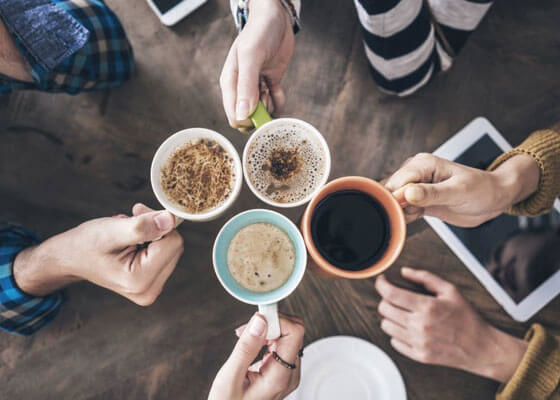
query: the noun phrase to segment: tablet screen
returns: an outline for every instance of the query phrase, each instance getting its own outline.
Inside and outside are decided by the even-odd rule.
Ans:
[[[533,218],[511,216],[504,214],[475,228],[463,228],[447,225],[485,268],[512,299],[516,303],[520,302],[551,276],[560,269],[560,214],[554,209],[549,214]],[[486,169],[490,164],[502,151],[495,143],[487,133],[455,159],[456,162],[480,169]]]
[[[152,0],[156,7],[157,7],[161,14],[164,14],[171,9],[180,3],[181,3],[186,0]]]

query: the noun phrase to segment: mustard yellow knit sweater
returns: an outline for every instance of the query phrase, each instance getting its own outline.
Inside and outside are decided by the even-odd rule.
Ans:
[[[513,377],[505,384],[500,387],[496,396],[496,400],[534,400],[549,399],[560,400],[560,339],[550,334],[540,324],[534,324],[524,338],[529,342],[528,348]],[[533,216],[549,211],[553,205],[555,199],[560,196],[560,134],[552,130],[542,130],[534,133],[519,146],[497,158],[492,164],[489,169],[493,170],[508,159],[518,154],[530,154],[538,164],[540,169],[540,177],[538,189],[533,195],[512,207],[508,212],[512,214]]]

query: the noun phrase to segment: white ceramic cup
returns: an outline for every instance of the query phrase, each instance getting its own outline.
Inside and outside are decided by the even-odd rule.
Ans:
[[[245,182],[256,197],[267,204],[275,207],[284,208],[288,208],[297,207],[307,203],[317,194],[326,183],[330,174],[331,164],[331,158],[329,149],[326,141],[321,133],[312,125],[304,121],[293,118],[281,118],[277,119],[271,119],[261,124],[252,119],[257,129],[251,136],[244,147],[243,156],[243,166]],[[257,137],[274,132],[275,127],[285,126],[287,124],[298,127],[296,128],[303,132],[320,145],[325,159],[324,173],[317,185],[316,189],[308,194],[306,197],[296,202],[277,202],[267,197],[256,189],[248,175],[248,170],[247,165],[249,154],[249,150]]]
[[[253,209],[238,214],[229,220],[222,228],[216,238],[213,249],[213,262],[216,275],[227,292],[237,299],[248,304],[257,305],[260,313],[264,316],[268,323],[267,340],[277,339],[281,335],[277,303],[289,296],[297,288],[305,273],[307,262],[307,252],[303,238],[298,228],[291,220],[277,212],[263,209]],[[278,288],[268,292],[253,292],[241,286],[235,279],[229,270],[227,259],[229,245],[239,230],[255,223],[266,223],[274,225],[286,233],[293,244],[295,253],[294,270],[286,282]]]
[[[199,222],[209,221],[219,217],[223,213],[234,203],[240,192],[242,184],[242,168],[239,156],[236,150],[229,140],[222,135],[214,131],[203,128],[191,128],[177,132],[165,140],[159,147],[154,156],[151,166],[151,183],[154,194],[163,207],[180,219]],[[227,199],[220,205],[205,212],[197,214],[192,214],[185,211],[168,199],[161,185],[161,172],[163,167],[175,151],[182,146],[190,143],[194,143],[201,139],[211,140],[221,145],[233,161],[234,181],[232,191]]]

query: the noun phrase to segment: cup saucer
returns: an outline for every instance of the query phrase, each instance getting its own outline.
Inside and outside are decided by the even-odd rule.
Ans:
[[[302,362],[302,374],[299,388],[288,396],[285,400],[338,400],[342,399],[363,400],[407,400],[406,389],[401,375],[395,363],[380,348],[365,340],[349,336],[332,336],[314,342],[305,347]]]

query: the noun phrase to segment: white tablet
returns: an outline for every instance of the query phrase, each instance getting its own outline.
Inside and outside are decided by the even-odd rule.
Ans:
[[[170,26],[175,24],[182,19],[206,2],[208,0],[147,0],[148,3],[153,10],[159,17],[163,24]]]
[[[432,217],[424,218],[458,257],[480,281],[495,299],[515,320],[523,322],[529,319],[556,296],[560,291],[560,247],[552,247],[560,243],[557,238],[560,233],[560,202],[557,198],[553,209],[549,214],[534,218],[512,216],[503,214],[475,228],[459,228]],[[511,149],[511,146],[487,119],[480,117],[474,120],[435,151],[435,155],[469,166],[484,169],[500,154]],[[547,254],[535,252],[538,256],[530,253],[535,249],[547,249]]]

